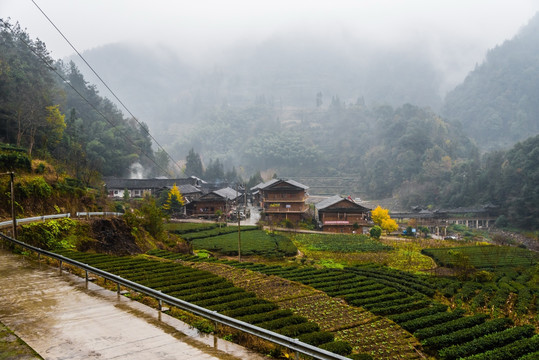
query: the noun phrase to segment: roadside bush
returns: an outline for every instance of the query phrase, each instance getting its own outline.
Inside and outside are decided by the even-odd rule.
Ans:
[[[47,250],[71,249],[75,247],[68,239],[68,236],[72,230],[76,225],[75,221],[68,218],[63,218],[58,220],[51,220],[44,222],[39,222],[22,225],[19,235],[19,240],[34,246]]]

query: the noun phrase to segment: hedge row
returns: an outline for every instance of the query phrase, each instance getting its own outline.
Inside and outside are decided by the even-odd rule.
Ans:
[[[533,336],[535,331],[534,327],[530,325],[525,325],[486,335],[463,344],[450,346],[439,351],[440,358],[444,360],[452,360],[484,352],[498,348],[524,338],[528,338]]]

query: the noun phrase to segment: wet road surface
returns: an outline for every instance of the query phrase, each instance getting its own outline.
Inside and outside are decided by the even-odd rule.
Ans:
[[[263,359],[260,355],[251,352],[235,344],[207,335],[199,335],[198,331],[176,319],[146,306],[67,273],[15,254],[0,249],[0,321],[7,326],[45,359],[201,359]]]

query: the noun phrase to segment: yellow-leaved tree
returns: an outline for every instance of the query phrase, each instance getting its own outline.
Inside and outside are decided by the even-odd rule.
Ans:
[[[388,209],[385,209],[380,206],[378,206],[371,212],[371,216],[374,223],[379,226],[388,233],[398,230],[398,225],[395,220],[391,219]]]
[[[171,216],[177,215],[177,214],[181,213],[183,207],[185,203],[185,200],[179,189],[175,183],[171,189],[168,193],[168,197],[167,200],[163,206],[165,213]]]

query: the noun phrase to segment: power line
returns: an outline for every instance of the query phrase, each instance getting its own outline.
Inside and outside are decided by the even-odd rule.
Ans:
[[[47,66],[51,70],[66,84],[76,93],[106,121],[114,128],[117,128],[116,124],[115,124],[106,116],[92,103],[77,89],[51,64],[28,43],[19,36],[17,39],[27,46],[29,50]],[[139,149],[141,154],[144,155],[151,161],[161,170],[165,173],[168,173],[168,169],[163,169],[151,156],[146,153],[130,138],[126,134],[121,134],[128,142],[135,147]],[[13,34],[16,35],[13,29],[9,25],[8,27]]]
[[[161,145],[150,133],[148,129],[141,123],[127,107],[101,77],[86,60],[82,55],[55,24],[38,5],[34,0],[31,0],[32,2],[64,39],[89,68],[97,77],[113,96],[118,102],[131,116],[148,135],[155,143],[159,149],[163,151],[176,167],[185,175],[184,171],[171,156]]]

